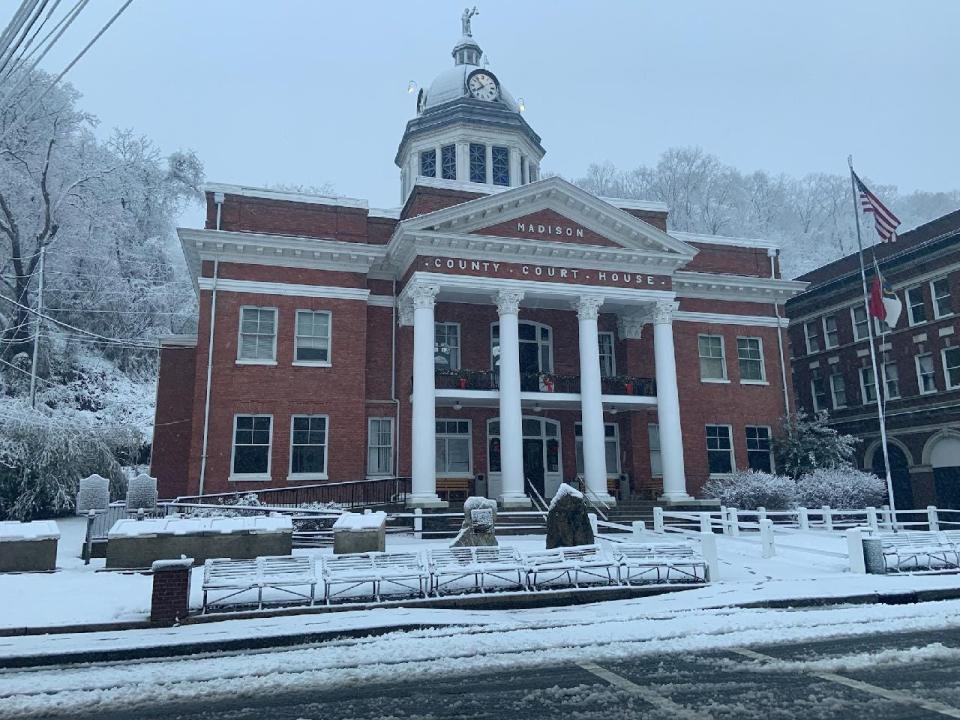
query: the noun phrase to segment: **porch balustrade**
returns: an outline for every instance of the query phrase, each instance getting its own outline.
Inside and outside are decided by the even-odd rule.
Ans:
[[[436,389],[451,390],[459,389],[466,390],[492,391],[499,389],[499,372],[492,370],[435,370],[435,385]],[[580,394],[580,376],[549,373],[521,373],[521,391],[526,392],[546,392]],[[615,395],[656,397],[656,384],[654,379],[635,376],[613,376],[600,379],[603,395]]]

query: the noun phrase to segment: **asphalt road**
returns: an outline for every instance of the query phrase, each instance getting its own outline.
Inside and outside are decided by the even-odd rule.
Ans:
[[[772,645],[711,652],[640,657],[628,662],[595,664],[588,662],[429,681],[359,686],[323,692],[300,692],[248,700],[220,701],[213,705],[186,706],[163,703],[155,712],[136,711],[137,720],[254,720],[413,719],[468,718],[480,720],[530,720],[561,717],[570,720],[641,718],[649,720],[753,720],[859,718],[870,720],[960,718],[960,660],[959,630],[862,637],[791,645]],[[128,720],[132,714],[105,711],[96,714],[96,720]],[[908,663],[900,662],[917,647],[927,649]]]

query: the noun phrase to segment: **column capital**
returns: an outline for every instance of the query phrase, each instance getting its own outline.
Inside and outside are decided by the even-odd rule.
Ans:
[[[630,315],[622,315],[618,316],[618,328],[620,339],[641,339],[643,327],[650,320],[648,315],[640,314],[632,314]]]
[[[579,320],[597,320],[599,313],[599,308],[603,303],[605,299],[601,296],[587,295],[579,298],[572,303],[573,307],[577,311]]]
[[[657,301],[654,306],[652,312],[652,316],[654,324],[671,324],[673,316],[679,306],[676,301]]]
[[[436,297],[439,292],[439,286],[427,284],[417,284],[407,289],[406,294],[410,299],[413,309],[433,309],[436,302]]]
[[[402,298],[398,303],[398,324],[401,326],[408,327],[413,325],[414,319],[414,307],[412,301],[407,298]]]
[[[496,299],[498,315],[513,314],[518,314],[519,310],[519,305],[524,296],[523,291],[506,290],[502,290],[497,293]]]

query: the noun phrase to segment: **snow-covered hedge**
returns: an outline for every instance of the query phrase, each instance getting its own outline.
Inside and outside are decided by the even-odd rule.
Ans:
[[[156,508],[157,500],[157,479],[149,476],[143,472],[128,481],[126,500],[126,505],[128,510],[147,509],[152,509]]]
[[[771,510],[789,509],[795,505],[796,495],[796,483],[791,478],[750,470],[736,472],[726,477],[710,479],[703,487],[704,496],[718,499],[722,505],[748,510],[754,510],[761,507]]]
[[[885,481],[871,473],[861,471],[855,468],[832,468],[815,470],[802,476],[797,482],[797,500],[799,504],[808,507],[820,507],[825,505],[840,509],[860,509],[871,506],[876,507],[881,506],[886,501],[886,492]]]

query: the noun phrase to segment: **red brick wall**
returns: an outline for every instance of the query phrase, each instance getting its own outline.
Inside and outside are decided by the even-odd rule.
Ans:
[[[151,458],[151,475],[157,478],[159,498],[169,499],[190,493],[190,487],[188,480],[190,450],[193,432],[194,389],[192,381],[196,373],[196,347],[167,347],[161,349],[156,401],[155,422]]]
[[[421,215],[485,196],[487,193],[474,193],[463,191],[428,187],[419,185],[414,187],[407,199],[400,215],[401,220]]]
[[[668,215],[667,211],[653,211],[633,209],[628,209],[624,208],[623,210],[628,213],[663,231],[667,232],[667,219]]]
[[[689,243],[700,251],[693,260],[685,266],[683,270],[700,272],[745,275],[759,277],[770,277],[770,260],[765,249],[744,248],[724,245]]]
[[[280,266],[222,262],[219,266],[218,274],[220,278],[263,282],[360,288],[367,288],[367,276],[361,273]],[[205,277],[213,277],[213,263],[204,262],[201,274]]]

